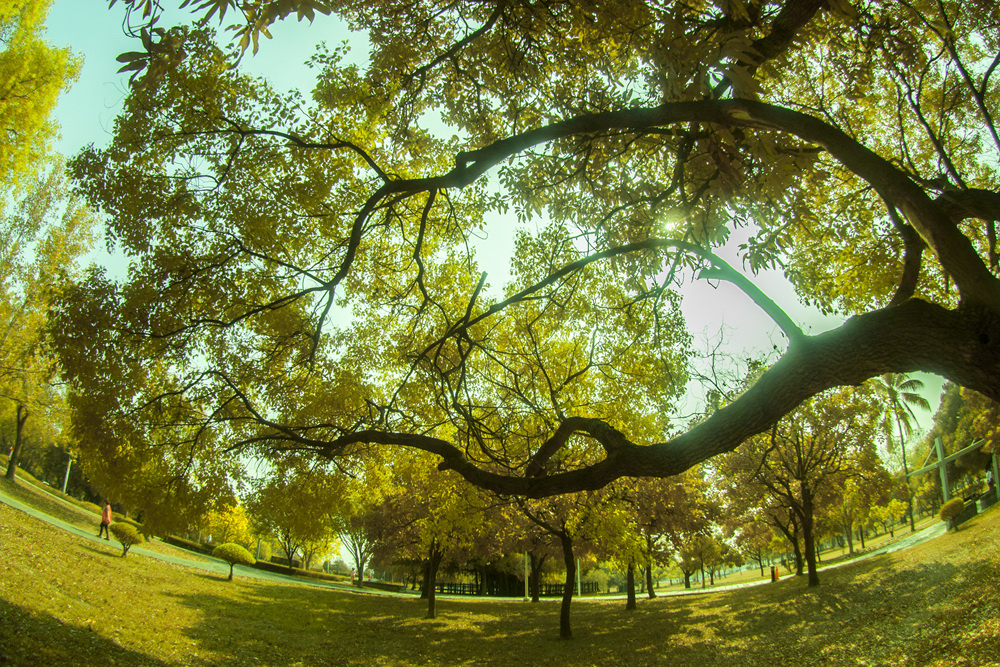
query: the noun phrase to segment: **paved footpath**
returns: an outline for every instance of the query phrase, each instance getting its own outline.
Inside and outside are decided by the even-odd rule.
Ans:
[[[240,566],[233,575],[262,580],[334,589],[347,592],[375,595],[404,595],[412,598],[416,593],[394,593],[369,589],[359,589],[349,585],[286,575]],[[908,548],[944,534],[947,530],[947,523],[939,521],[907,537],[855,558],[820,567],[819,571],[835,568],[876,556]],[[152,551],[135,545],[129,551],[174,564],[228,576],[229,564],[221,560],[206,556],[207,561],[184,559]],[[8,496],[0,489],[0,501],[63,530],[93,541],[104,540],[94,535],[92,531],[84,530],[43,513]],[[703,589],[695,589],[658,593],[658,596],[672,596],[708,594],[770,583],[766,578],[754,581]],[[580,598],[579,601],[626,599],[625,595]],[[473,599],[468,596],[452,596],[439,594],[435,597]]]

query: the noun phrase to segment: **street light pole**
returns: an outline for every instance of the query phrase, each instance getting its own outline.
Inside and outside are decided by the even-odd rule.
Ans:
[[[62,488],[62,493],[65,494],[67,488],[70,471],[73,460],[72,454],[69,454],[63,483]]]

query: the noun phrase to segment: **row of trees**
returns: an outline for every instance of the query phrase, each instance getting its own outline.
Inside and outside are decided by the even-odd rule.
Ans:
[[[593,566],[601,563],[625,574],[628,608],[635,608],[636,572],[644,577],[643,587],[652,598],[656,585],[653,574],[670,566],[682,574],[688,586],[692,574],[713,582],[720,570],[754,560],[764,575],[764,565],[774,554],[789,552],[799,575],[808,570],[810,584],[818,584],[816,545],[823,539],[841,538],[852,552],[855,534],[861,538],[877,523],[889,531],[906,514],[905,491],[884,466],[877,449],[886,442],[882,405],[876,400],[880,385],[835,392],[804,405],[765,436],[759,436],[708,466],[665,481],[645,478],[618,481],[601,490],[536,500],[503,498],[471,486],[453,473],[439,473],[428,457],[412,455],[366,469],[352,480],[293,458],[250,487],[244,501],[247,515],[260,533],[274,535],[290,559],[300,552],[307,567],[311,554],[339,537],[351,554],[360,579],[371,565],[421,580],[430,618],[435,615],[435,583],[441,567],[473,573],[482,593],[489,589],[491,577],[522,576],[521,554],[529,554],[531,594],[538,600],[540,578],[547,567],[565,575],[561,635],[572,636],[569,612],[579,557]]]

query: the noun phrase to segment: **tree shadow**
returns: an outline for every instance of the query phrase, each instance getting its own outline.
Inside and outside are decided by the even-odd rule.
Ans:
[[[61,622],[50,614],[29,610],[0,598],[0,665],[7,667],[37,667],[41,665],[106,665],[155,667],[168,664],[148,655],[125,648],[87,626]]]
[[[104,556],[116,558],[121,558],[121,546],[111,546],[114,550],[112,553],[98,548],[89,544],[85,543],[80,545],[80,549]]]

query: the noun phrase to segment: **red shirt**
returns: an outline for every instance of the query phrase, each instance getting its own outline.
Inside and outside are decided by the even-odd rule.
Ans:
[[[102,522],[108,524],[112,524],[112,513],[110,505],[106,504],[103,511],[102,518]]]

